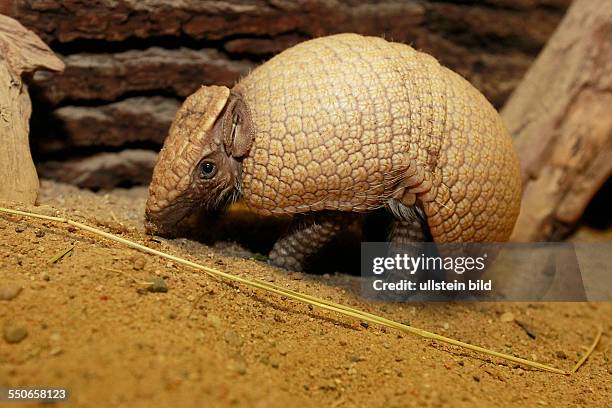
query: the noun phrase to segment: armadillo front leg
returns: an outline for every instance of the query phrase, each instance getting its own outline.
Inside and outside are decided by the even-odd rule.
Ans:
[[[324,211],[300,215],[296,215],[293,220],[289,234],[279,239],[275,244],[269,256],[270,263],[274,265],[285,269],[297,271],[302,271],[305,264],[311,256],[315,255],[321,248],[332,240],[338,233],[349,225],[355,218],[354,214],[339,212],[332,212]]]

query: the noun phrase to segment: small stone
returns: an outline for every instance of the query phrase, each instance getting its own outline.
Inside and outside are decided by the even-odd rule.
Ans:
[[[221,319],[217,316],[213,314],[209,314],[206,319],[214,328],[219,328],[221,325]]]
[[[238,374],[242,375],[246,374],[247,368],[247,364],[245,359],[241,356],[238,356],[234,358],[234,369]]]
[[[557,350],[556,353],[555,352],[557,358],[562,359],[567,359],[568,357],[566,353],[562,350]]]
[[[329,382],[323,383],[319,386],[319,388],[325,391],[333,391],[337,389],[337,384],[333,381],[330,380]]]
[[[230,345],[235,347],[239,347],[243,344],[243,340],[238,333],[232,330],[227,330],[225,333],[224,338],[226,342]]]
[[[366,322],[362,321],[360,324],[363,328],[367,329],[369,326],[370,325]]]
[[[50,356],[57,356],[63,353],[63,350],[59,347],[55,347],[49,352]]]
[[[35,236],[38,238],[43,238],[45,236],[45,232],[43,230],[37,229],[34,232]]]
[[[142,270],[146,266],[146,262],[144,258],[142,257],[138,257],[134,259],[133,264],[133,269],[136,270]]]
[[[245,375],[247,371],[247,364],[243,357],[239,356],[237,356],[229,362],[228,367],[231,370],[239,374],[240,375]]]
[[[281,356],[286,356],[289,352],[289,350],[286,345],[282,344],[277,347],[278,351]]]
[[[147,288],[147,291],[155,293],[165,293],[169,290],[168,289],[167,285],[164,279],[160,277],[152,277],[150,280],[150,284]]]
[[[25,339],[29,333],[25,327],[17,325],[9,325],[4,327],[3,336],[6,342],[11,344],[18,343]]]
[[[9,284],[9,285],[4,286],[0,287],[0,300],[11,300],[17,297],[21,292],[23,288],[21,286]]]
[[[473,375],[473,377],[474,381],[479,382],[480,382],[480,377],[476,375]]]
[[[21,224],[19,224],[15,226],[15,232],[17,233],[21,233],[26,230],[26,229],[25,225]]]
[[[515,320],[515,317],[513,313],[511,312],[505,312],[500,316],[500,320],[503,322],[511,322]]]
[[[42,277],[43,280],[46,281],[50,281],[51,279],[49,275],[47,274],[43,274]]]

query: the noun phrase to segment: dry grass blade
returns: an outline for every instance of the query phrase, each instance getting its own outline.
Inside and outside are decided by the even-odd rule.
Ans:
[[[571,371],[571,373],[575,373],[586,361],[592,353],[596,347],[600,340],[603,332],[603,328],[600,326],[593,342],[587,351],[580,359],[575,365]]]
[[[413,327],[405,325],[383,317],[305,294],[287,289],[259,280],[234,275],[224,272],[169,254],[159,251],[129,240],[109,233],[82,223],[63,218],[4,208],[0,207],[0,212],[41,219],[68,224],[144,252],[165,258],[186,266],[203,271],[211,276],[243,284],[252,288],[260,289],[280,295],[327,310],[368,322],[392,328],[408,333],[460,347],[491,356],[518,363],[530,367],[558,374],[568,375],[576,371],[587,359],[596,346],[601,336],[601,330],[589,350],[578,362],[572,371],[568,371],[507,354],[498,352]]]
[[[75,249],[75,245],[72,245],[66,249],[59,252],[53,256],[48,260],[48,263],[54,264],[58,262]]]

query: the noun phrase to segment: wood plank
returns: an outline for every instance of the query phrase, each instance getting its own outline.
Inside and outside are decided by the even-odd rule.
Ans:
[[[68,106],[57,109],[53,113],[54,120],[60,124],[53,127],[50,135],[36,134],[33,142],[39,153],[50,153],[70,149],[74,147],[88,147],[97,146],[116,147],[138,143],[149,143],[160,146],[163,142],[180,103],[176,100],[171,98],[157,97],[135,97],[111,104],[92,107],[74,106]]]
[[[501,112],[516,142],[520,160],[524,189],[521,211],[512,237],[514,241],[560,240],[579,219],[593,196],[612,174],[612,116],[609,111],[612,104],[612,35],[612,11],[609,0],[576,0],[562,23]]]
[[[163,49],[156,46],[145,50],[132,50],[120,53],[104,54],[93,54],[87,53],[70,55],[63,58],[66,68],[63,74],[56,75],[40,72],[34,76],[34,91],[51,104],[57,104],[65,100],[91,100],[112,101],[127,93],[155,91],[174,94],[181,97],[186,97],[203,85],[214,84],[230,86],[254,66],[251,62],[229,59],[221,53],[213,49],[192,50],[187,48],[171,49]]]

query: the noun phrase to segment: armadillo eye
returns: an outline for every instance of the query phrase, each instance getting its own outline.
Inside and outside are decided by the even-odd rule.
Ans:
[[[200,165],[200,172],[201,178],[205,179],[209,179],[213,177],[216,173],[217,172],[217,168],[214,162],[210,161],[203,161]]]

